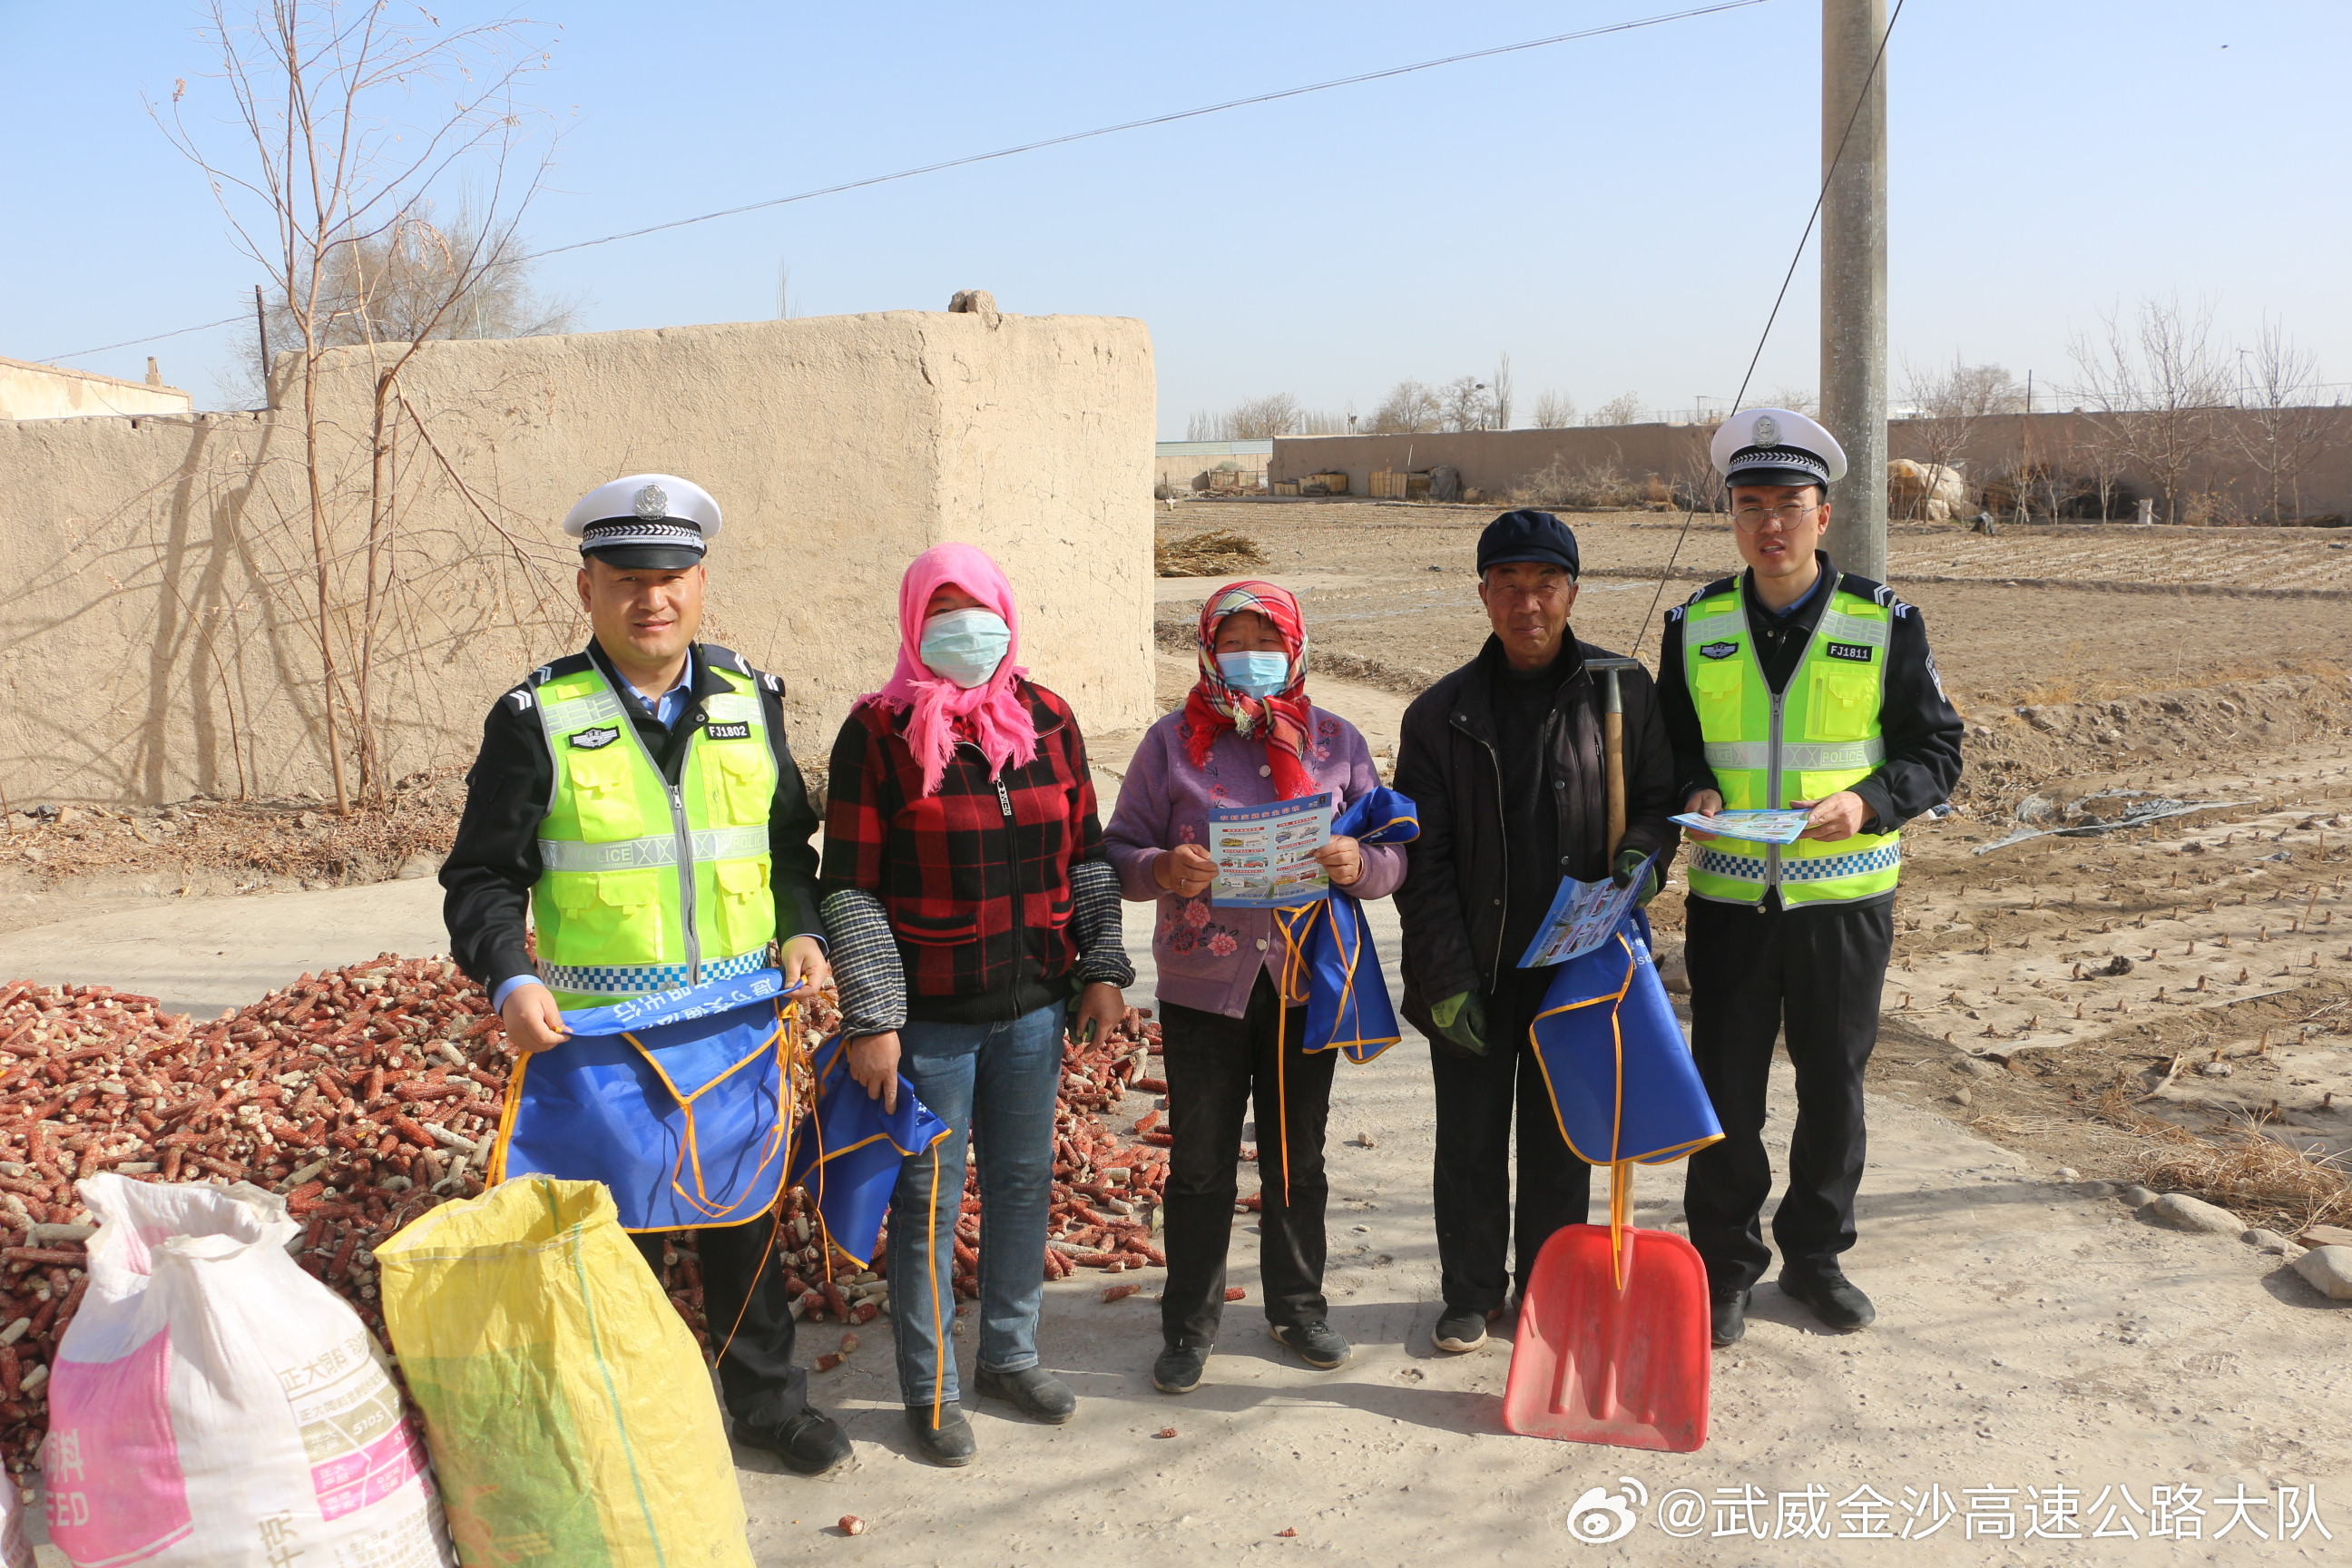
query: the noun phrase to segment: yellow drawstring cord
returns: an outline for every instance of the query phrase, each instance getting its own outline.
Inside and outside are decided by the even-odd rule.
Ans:
[[[945,1360],[950,1352],[943,1324],[937,1279],[937,1250],[936,1247],[937,1208],[940,1177],[937,1143],[930,1150],[931,1176],[927,1234],[927,1266],[930,1294],[935,1341],[935,1385],[931,1418],[932,1430],[940,1430],[943,1401],[944,1372]]]

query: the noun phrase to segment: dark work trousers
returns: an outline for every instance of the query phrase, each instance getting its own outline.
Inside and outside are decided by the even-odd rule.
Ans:
[[[1692,990],[1692,1050],[1726,1136],[1689,1158],[1685,1199],[1690,1237],[1705,1262],[1716,1293],[1754,1286],[1771,1260],[1759,1221],[1774,1173],[1761,1138],[1775,1036],[1783,1034],[1795,1075],[1797,1111],[1790,1149],[1788,1185],[1772,1221],[1784,1270],[1829,1268],[1857,1238],[1853,1207],[1865,1161],[1864,1072],[1876,1038],[1882,987],[1892,942],[1892,900],[1864,906],[1780,910],[1775,900],[1759,907],[1693,899],[1687,905],[1686,958]]]
[[[795,1330],[784,1285],[782,1264],[772,1258],[776,1219],[771,1215],[740,1226],[689,1231],[698,1256],[710,1352],[714,1355],[726,1349],[717,1366],[728,1412],[738,1428],[772,1429],[807,1405],[806,1372],[793,1363]],[[658,1279],[664,1233],[634,1233],[633,1238]]]
[[[1266,1318],[1275,1325],[1296,1327],[1327,1319],[1328,1307],[1321,1287],[1327,1252],[1324,1144],[1336,1052],[1304,1053],[1305,1006],[1287,1009],[1277,1084],[1276,1021],[1282,1013],[1273,984],[1261,969],[1244,1016],[1239,1019],[1163,1002],[1160,1016],[1172,1144],[1165,1190],[1164,1242],[1169,1263],[1160,1314],[1166,1343],[1203,1349],[1213,1343],[1222,1316],[1244,1110],[1255,1104],[1261,1187],[1260,1259]]]
[[[1556,1230],[1587,1219],[1591,1168],[1569,1149],[1528,1036],[1552,972],[1509,969],[1486,1005],[1488,1053],[1482,1057],[1461,1052],[1444,1041],[1432,1042],[1432,1067],[1435,1095],[1434,1209],[1444,1302],[1452,1309],[1491,1312],[1505,1305],[1514,1279],[1522,1294],[1542,1245]],[[1512,1203],[1511,1156],[1516,1109],[1517,1199]]]

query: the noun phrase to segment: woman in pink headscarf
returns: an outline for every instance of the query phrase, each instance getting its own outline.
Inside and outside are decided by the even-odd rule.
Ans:
[[[824,913],[854,1078],[894,1108],[899,1074],[951,1131],[932,1155],[908,1160],[889,1208],[888,1269],[901,1390],[919,1449],[937,1464],[968,1464],[974,1439],[959,1406],[955,1355],[941,1330],[955,1317],[951,1287],[968,1137],[979,1132],[981,1326],[976,1381],[980,1393],[1003,1398],[1034,1419],[1059,1424],[1074,1413],[1075,1396],[1040,1366],[1036,1344],[1063,1036],[1116,1027],[1134,972],[1120,943],[1118,880],[1106,856],[1082,736],[1067,705],[1019,668],[1019,618],[1011,587],[993,561],[972,545],[940,544],[908,567],[899,592],[900,647],[891,681],[854,707],[833,748],[824,856]]]

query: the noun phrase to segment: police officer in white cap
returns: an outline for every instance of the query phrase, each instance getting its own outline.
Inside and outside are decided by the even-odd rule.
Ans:
[[[1844,1277],[1839,1259],[1856,1241],[1853,1203],[1865,1160],[1863,1074],[1875,1038],[1905,821],[1944,801],[1959,774],[1962,722],[1941,691],[1920,614],[1880,584],[1838,572],[1818,546],[1831,514],[1825,489],[1847,469],[1839,443],[1811,418],[1768,407],[1737,413],[1715,433],[1710,455],[1726,485],[1744,574],[1710,583],[1667,616],[1657,689],[1688,812],[1807,807],[1811,820],[1798,842],[1781,847],[1692,832],[1686,929],[1695,1056],[1726,1136],[1689,1159],[1685,1201],[1691,1239],[1707,1264],[1717,1346],[1740,1338],[1751,1290],[1772,1259],[1759,1224],[1773,1174],[1761,1135],[1774,1039],[1784,1033],[1799,1099],[1785,1193],[1772,1218],[1781,1288],[1832,1328],[1859,1329],[1875,1318],[1869,1298]]]
[[[583,552],[576,590],[594,634],[585,650],[543,666],[501,697],[488,716],[455,845],[440,874],[454,957],[489,991],[514,1047],[533,1053],[562,1043],[562,1007],[590,1007],[751,972],[769,964],[774,942],[786,983],[829,981],[811,837],[819,822],[786,741],[780,681],[723,647],[697,642],[706,588],[705,552],[722,529],[719,506],[700,486],[671,475],[636,474],[599,486],[572,509],[563,524]],[[850,1446],[837,1423],[807,1405],[806,1373],[793,1363],[793,1327],[782,1269],[764,1266],[773,1245],[773,1218],[697,1233],[706,1312],[713,1325],[736,1325],[718,1368],[736,1440],[771,1451],[799,1473],[818,1474],[845,1458]],[[657,1270],[663,1236],[644,1234],[638,1246]]]

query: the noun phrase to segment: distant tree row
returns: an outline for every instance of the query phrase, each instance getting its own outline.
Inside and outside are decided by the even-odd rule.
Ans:
[[[1997,510],[2098,518],[2131,516],[2140,494],[2126,475],[2143,480],[2161,521],[2175,523],[2284,523],[2305,516],[2304,477],[2326,441],[2341,393],[2323,405],[2316,356],[2299,348],[2280,324],[2266,319],[2249,344],[2216,342],[2210,306],[2185,307],[2178,300],[2144,300],[2130,311],[2103,315],[2098,331],[2077,335],[2069,346],[2073,376],[2037,394],[2000,365],[1962,363],[1906,369],[1901,417],[1910,444],[1927,461],[1958,468],[1988,420],[2027,412],[2076,415],[2061,446],[2021,453],[2011,473],[1987,477],[1987,502]]]
[[[1490,375],[1465,374],[1437,385],[1409,378],[1397,383],[1366,416],[1357,413],[1352,403],[1341,413],[1308,411],[1289,393],[1277,393],[1246,401],[1225,410],[1195,412],[1188,422],[1187,440],[1263,439],[1298,435],[1436,433],[1511,428],[1514,425],[1514,392],[1509,356],[1503,354]],[[1572,396],[1548,389],[1535,398],[1531,424],[1541,428],[1633,424],[1653,417],[1638,393],[1628,392],[1606,401],[1580,420]]]

